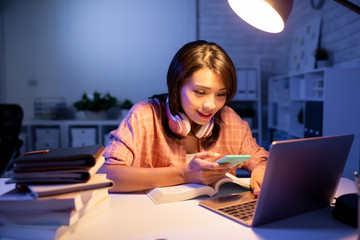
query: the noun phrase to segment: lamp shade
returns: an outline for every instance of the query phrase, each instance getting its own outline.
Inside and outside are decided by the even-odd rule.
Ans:
[[[286,21],[292,9],[293,4],[293,0],[228,0],[229,5],[238,16],[251,25],[261,30],[272,33],[276,33],[280,32],[284,29]]]

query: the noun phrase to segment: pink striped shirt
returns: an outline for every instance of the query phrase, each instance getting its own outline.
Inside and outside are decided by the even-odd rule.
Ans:
[[[117,164],[140,167],[161,167],[180,166],[186,164],[186,147],[185,138],[178,143],[168,137],[164,130],[161,122],[164,106],[154,101],[142,101],[135,105],[121,123],[118,128],[110,133],[110,141],[105,150],[104,156],[106,160],[106,164]],[[253,137],[247,122],[243,120],[229,107],[226,106],[221,109],[221,114],[224,124],[221,129],[220,135],[217,141],[207,149],[203,149],[200,143],[200,152],[207,151],[220,153],[221,156],[238,154],[251,155],[252,158],[237,166],[251,172],[256,166],[265,166],[268,153],[266,150],[258,145]],[[230,172],[235,175],[236,171],[234,167]],[[200,142],[205,139],[199,139]]]

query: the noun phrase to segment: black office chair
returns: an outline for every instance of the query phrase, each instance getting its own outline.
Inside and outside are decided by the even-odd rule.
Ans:
[[[14,104],[0,104],[0,177],[4,172],[10,166],[12,159],[13,159],[20,155],[20,149],[23,143],[23,141],[19,139],[19,136],[21,129],[23,117],[23,112],[22,108],[18,105]]]

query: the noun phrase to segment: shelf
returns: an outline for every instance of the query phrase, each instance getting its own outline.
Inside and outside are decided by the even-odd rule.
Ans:
[[[343,176],[349,177],[353,176],[353,172],[359,170],[360,146],[360,111],[356,111],[360,102],[360,94],[359,96],[360,83],[359,79],[360,73],[360,69],[354,68],[322,68],[307,72],[273,77],[269,79],[268,120],[268,126],[270,134],[270,142],[274,140],[283,140],[297,138],[304,138],[348,134],[356,134],[353,142],[343,174]],[[290,99],[287,99],[286,95],[290,88]]]
[[[303,136],[304,132],[304,110],[305,106],[304,105],[304,101],[292,101],[291,104],[290,108],[289,121],[289,126],[290,124],[289,130],[291,135],[299,137]]]
[[[232,101],[228,104],[240,117],[249,122],[249,126],[254,136],[257,140],[258,144],[262,145],[262,119],[261,96],[260,65],[256,66],[252,66],[236,68],[237,82],[237,91]]]
[[[290,81],[290,99],[304,99],[305,97],[305,79],[303,78],[291,78]]]
[[[310,101],[317,102],[322,102],[324,98],[324,71],[317,70],[313,72],[295,74],[287,76],[283,76],[275,77],[270,79],[270,87],[269,91],[272,92],[282,93],[283,98],[270,94],[269,103],[269,119],[273,121],[268,124],[270,128],[274,128],[280,131],[284,131],[288,133],[290,137],[294,137],[299,138],[304,137],[305,126],[304,121],[305,121],[306,103]],[[289,91],[289,100],[285,97]],[[276,90],[273,89],[275,86]]]
[[[21,134],[23,139],[25,148],[22,150],[27,151],[32,151],[46,148],[73,147],[98,144],[107,145],[109,132],[116,129],[121,121],[122,120],[107,120],[95,121],[79,120],[81,121],[73,120],[65,120],[61,121],[55,120],[54,121],[50,120],[37,120],[33,121],[24,121]]]

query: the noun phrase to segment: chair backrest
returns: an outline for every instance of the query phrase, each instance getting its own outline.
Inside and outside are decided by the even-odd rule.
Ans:
[[[22,141],[19,138],[19,136],[21,129],[23,117],[23,112],[22,108],[18,105],[14,104],[0,104],[0,174],[3,172],[9,161],[14,154],[15,153],[19,154],[19,150],[22,145]]]

